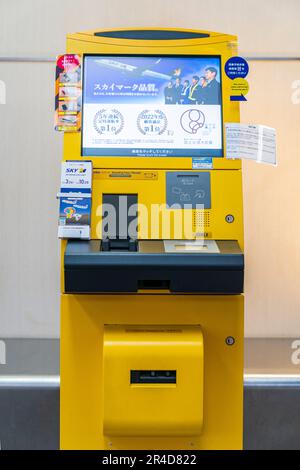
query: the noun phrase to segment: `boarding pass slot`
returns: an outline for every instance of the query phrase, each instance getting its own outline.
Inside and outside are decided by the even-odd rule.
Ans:
[[[130,375],[130,383],[133,384],[176,384],[176,370],[131,370]]]

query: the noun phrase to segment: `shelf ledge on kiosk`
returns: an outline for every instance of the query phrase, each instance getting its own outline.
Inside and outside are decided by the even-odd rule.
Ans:
[[[193,245],[194,241],[138,241],[138,252],[120,250],[102,251],[100,240],[83,241],[77,240],[68,240],[64,259],[65,293],[102,293],[119,292],[136,293],[140,290],[167,290],[174,293],[202,293],[225,294],[239,294],[243,292],[244,269],[244,257],[236,241],[206,241],[201,245]],[[217,248],[213,249],[209,243],[207,249],[202,248],[196,251],[195,246],[204,246],[208,242],[213,242]],[[174,250],[170,249],[170,243],[173,244]],[[186,251],[182,248],[186,246]]]

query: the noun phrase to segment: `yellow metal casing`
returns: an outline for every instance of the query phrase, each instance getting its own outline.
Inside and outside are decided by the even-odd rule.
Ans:
[[[61,424],[60,429],[61,449],[242,449],[243,423],[243,295],[185,295],[151,291],[125,295],[116,294],[76,295],[64,293],[64,255],[66,243],[63,239],[61,249],[61,398],[60,404]],[[192,158],[116,157],[81,157],[81,132],[64,134],[63,160],[91,160],[93,164],[91,239],[102,238],[101,207],[104,194],[138,194],[138,202],[149,208],[153,204],[166,205],[166,173],[178,170],[193,173]],[[224,65],[230,57],[237,55],[237,42],[235,36],[211,32],[206,38],[171,40],[137,40],[95,36],[95,30],[82,33],[70,34],[67,38],[67,52],[79,54],[138,55],[217,55],[221,57],[223,122],[239,122],[239,104],[229,100],[231,81],[224,72]],[[243,249],[242,177],[240,161],[213,157],[213,170],[209,170],[211,182],[211,208],[200,211],[192,210],[193,228],[199,238],[226,240],[237,240]],[[134,365],[145,368],[152,362],[143,338],[139,341],[130,341],[134,332],[129,332],[131,326],[140,331],[155,326],[158,334],[152,339],[156,369],[161,364],[172,364],[184,379],[182,393],[179,398],[179,388],[168,386],[146,387],[140,384],[132,387],[129,382],[128,370]],[[180,327],[187,335],[191,343],[190,347],[180,340],[176,346],[168,347],[159,340],[166,325],[171,331]],[[150,220],[140,228],[139,237],[145,239],[164,239],[162,220],[167,214],[163,211],[158,225]],[[173,221],[170,238],[191,238],[182,233]],[[155,421],[152,411],[157,407],[162,415]],[[197,395],[197,415],[190,415]],[[227,223],[225,218],[229,213],[235,217],[233,223]],[[225,340],[229,337],[234,338],[234,344],[228,345]],[[173,217],[183,211],[169,211]],[[191,30],[177,30],[199,33]],[[176,406],[175,416],[172,410]]]
[[[149,294],[133,295],[62,295],[61,333],[61,394],[60,401],[61,423],[61,448],[68,449],[242,449],[243,433],[243,296],[221,295],[189,295]],[[204,349],[203,408],[203,428],[200,436],[184,437],[175,436],[165,437],[135,437],[103,436],[104,404],[103,359],[104,327],[109,324],[118,325],[142,325],[146,327],[150,325],[169,325],[171,329],[176,325],[195,326],[201,325]],[[229,347],[225,342],[228,336],[235,338],[235,343]],[[183,409],[189,399],[189,395],[185,395],[181,405]],[[186,363],[187,373],[191,373],[190,364]],[[125,390],[118,389],[120,399]],[[137,416],[141,411],[137,408],[135,412]],[[159,401],[155,401],[156,406],[160,407]],[[179,343],[178,351],[183,351]],[[133,415],[132,419],[139,419]]]
[[[140,210],[138,218],[139,222],[138,239],[163,239],[167,238],[174,239],[190,239],[196,237],[212,239],[237,240],[243,249],[243,220],[242,183],[240,171],[232,170],[210,170],[211,192],[211,209],[198,210],[194,209],[177,209],[173,210],[167,207],[166,194],[166,170],[151,171],[135,170],[110,170],[94,169],[93,176],[92,239],[102,239],[102,212],[103,194],[138,194],[138,204],[145,207],[145,211]],[[225,221],[228,214],[234,215],[234,221],[230,225]],[[186,216],[187,228],[191,227],[190,233],[184,233],[183,223]],[[191,176],[195,171],[190,171]],[[153,209],[156,204],[158,209]],[[205,173],[209,170],[201,170]],[[189,223],[189,216],[192,223]]]
[[[199,326],[130,325],[118,326],[104,325],[103,355],[103,385],[104,389],[103,404],[103,434],[109,437],[115,436],[156,437],[187,436],[200,436],[203,418],[203,336]],[[130,383],[131,371],[141,370],[176,371],[176,383]]]

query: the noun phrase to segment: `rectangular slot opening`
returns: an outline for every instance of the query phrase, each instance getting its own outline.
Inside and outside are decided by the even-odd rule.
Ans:
[[[163,290],[167,289],[167,291],[170,287],[170,280],[138,280],[138,290],[148,289],[159,290]]]
[[[176,384],[176,370],[131,370],[130,373],[130,383],[133,384]]]
[[[175,245],[175,250],[178,251],[193,251],[197,252],[208,251],[208,246],[204,244],[203,245],[187,244],[177,244],[179,245]]]

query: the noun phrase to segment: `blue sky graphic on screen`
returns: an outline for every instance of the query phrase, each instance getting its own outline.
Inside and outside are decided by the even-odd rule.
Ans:
[[[89,156],[182,157],[222,157],[222,114],[220,61],[219,57],[207,57],[187,56],[183,57],[125,56],[86,56],[84,60],[82,156]]]

